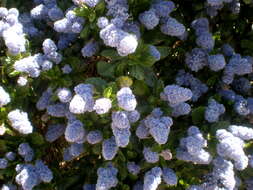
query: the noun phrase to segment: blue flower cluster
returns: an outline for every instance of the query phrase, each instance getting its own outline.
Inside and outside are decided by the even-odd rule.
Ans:
[[[112,187],[116,187],[116,186],[118,182],[117,175],[118,171],[119,170],[114,167],[115,166],[109,165],[107,167],[103,168],[102,167],[97,170],[98,179],[97,180],[96,186],[96,190],[108,190],[112,188]]]
[[[180,141],[180,146],[177,150],[177,151],[176,155],[177,159],[182,160],[189,162],[192,162],[196,164],[208,164],[212,161],[212,157],[204,148],[208,147],[207,146],[207,142],[199,130],[196,126],[191,126],[188,130],[188,137],[182,138]]]
[[[191,73],[188,73],[183,70],[179,70],[179,71],[176,77],[176,83],[181,86],[189,87],[191,90],[193,95],[192,96],[191,100],[194,102],[195,102],[204,94],[208,91],[208,88],[206,84],[202,83],[199,79],[194,77]]]
[[[225,107],[221,104],[220,104],[216,101],[214,99],[210,99],[208,103],[208,105],[205,111],[205,118],[208,122],[212,123],[213,122],[217,122],[219,120],[219,116],[225,113]]]

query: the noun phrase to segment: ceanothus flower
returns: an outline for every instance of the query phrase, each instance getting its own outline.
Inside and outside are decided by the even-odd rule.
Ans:
[[[175,4],[171,1],[167,1],[161,0],[163,1],[159,1],[151,5],[152,8],[155,9],[156,16],[157,15],[160,17],[168,17],[171,12],[175,9]]]
[[[16,153],[15,153],[11,151],[9,153],[8,151],[5,155],[6,158],[10,161],[14,161],[16,157]]]
[[[159,23],[159,17],[156,15],[155,10],[156,9],[151,9],[149,10],[144,12],[139,15],[139,19],[142,24],[149,30],[151,30],[155,28]]]
[[[198,36],[202,34],[202,33],[209,32],[209,22],[207,18],[202,17],[194,20],[193,21],[191,24],[191,27],[195,30],[195,34]]]
[[[8,183],[9,184],[4,184],[1,188],[1,190],[17,190],[17,187],[15,185]]]
[[[96,190],[96,184],[84,184],[83,186],[83,190]]]
[[[10,122],[12,127],[20,133],[23,134],[29,134],[33,132],[33,127],[30,122],[27,113],[22,111],[18,109],[12,111],[8,113],[8,118]]]
[[[116,111],[118,112],[113,112],[112,115],[112,121],[113,125],[117,127],[118,128],[122,129],[126,128],[130,128],[130,122],[129,124],[128,114],[126,112],[120,111]]]
[[[132,34],[128,34],[124,36],[118,41],[117,47],[117,51],[120,56],[126,56],[130,54],[134,53],[137,48],[138,44],[138,41],[136,36]]]
[[[145,173],[144,180],[144,184],[143,189],[146,190],[156,190],[160,183],[161,183],[162,169],[159,167],[155,167],[153,168],[147,172]]]
[[[91,144],[95,144],[100,143],[103,139],[102,132],[98,130],[93,130],[95,131],[91,131],[87,134],[86,138],[88,143]]]
[[[72,97],[72,93],[71,93],[70,89],[66,88],[61,88],[57,89],[57,95],[59,99],[62,103],[66,103],[71,101]]]
[[[118,128],[116,124],[114,123],[112,123],[111,128],[112,126],[112,131],[115,138],[116,143],[118,147],[125,147],[129,144],[131,133],[129,128]]]
[[[7,168],[8,164],[8,160],[4,158],[0,158],[0,169],[3,169]]]
[[[49,142],[53,142],[58,139],[58,138],[64,134],[66,127],[64,125],[60,124],[55,124],[53,125],[49,125],[47,131],[45,135],[45,139]]]
[[[98,176],[96,186],[96,190],[108,190],[112,188],[117,186],[118,182],[117,176],[118,170],[114,166],[110,165],[108,166],[103,168],[101,167],[97,170],[97,174]]]
[[[181,87],[177,85],[167,85],[164,89],[164,90],[161,94],[162,99],[169,102],[172,105],[178,104],[184,102],[185,102],[191,99],[193,94],[192,95],[192,91],[190,89]]]
[[[104,114],[108,112],[109,112],[110,108],[111,110],[112,104],[112,103],[110,99],[108,98],[101,98],[96,100],[93,108],[96,112],[98,114]]]
[[[182,103],[178,103],[180,104],[173,105],[172,116],[174,117],[178,117],[184,115],[188,115],[191,111],[191,106],[188,104],[184,102]]]
[[[32,161],[32,160],[34,156],[34,152],[33,150],[28,143],[21,143],[18,148],[18,154],[20,155],[24,158],[25,162],[29,162]]]
[[[126,113],[129,121],[130,123],[134,123],[138,121],[140,118],[140,113],[136,110],[132,111]]]
[[[132,94],[132,90],[128,87],[124,87],[120,89],[117,93],[117,99],[119,107],[120,107],[125,110],[128,111],[134,111],[136,107],[137,103],[136,99],[133,93]]]
[[[248,104],[248,101],[245,99],[240,95],[236,95],[235,100],[234,107],[233,105],[235,112],[236,112],[240,115],[245,116],[249,114],[250,114],[250,108]]]
[[[221,54],[217,54],[215,55],[209,55],[208,58],[208,65],[211,70],[216,72],[223,69],[225,67],[226,63],[224,56]]]
[[[61,68],[63,69],[61,69],[64,74],[68,74],[72,72],[72,69],[70,65],[69,64],[65,64],[67,65],[63,65],[65,66]]]
[[[80,95],[78,94],[74,95],[69,105],[69,111],[75,114],[81,114],[87,111],[89,111],[89,112],[93,110],[94,103],[94,99],[93,99],[92,95],[87,93],[87,94]]]
[[[213,122],[217,122],[219,120],[219,116],[225,113],[225,108],[223,104],[219,104],[218,102],[213,99],[210,99],[208,103],[208,106],[205,111],[205,118],[208,122],[212,123]]]
[[[140,139],[144,139],[148,138],[149,134],[150,136],[149,130],[145,125],[144,121],[141,121],[141,122],[136,129],[136,133],[135,131],[136,136]]]
[[[35,78],[36,78],[40,75],[41,71],[40,69],[40,65],[38,61],[40,59],[42,59],[42,54],[36,54],[33,56],[29,56],[19,60],[15,62],[13,66],[14,66],[15,70],[20,72],[27,73],[30,77]]]
[[[191,126],[188,130],[188,137],[182,138],[180,141],[180,145],[177,151],[176,155],[177,159],[186,161],[187,162],[192,162],[198,164],[208,164],[212,161],[212,157],[208,152],[203,149],[207,147],[207,142],[199,130],[196,126]]]
[[[234,136],[238,137],[243,140],[252,140],[253,138],[253,129],[248,127],[235,125],[230,125],[228,129]]]
[[[51,181],[53,178],[53,174],[51,170],[41,161],[43,160],[36,160],[35,165],[36,173],[37,173],[40,180],[46,183],[52,182]]]
[[[233,89],[238,92],[245,95],[249,94],[249,93],[251,89],[251,83],[249,79],[248,81],[248,79],[244,77],[240,77],[240,78],[234,80],[232,84]]]
[[[177,84],[182,86],[189,87],[191,90],[193,94],[192,98],[190,99],[194,102],[196,102],[200,97],[201,96],[208,91],[208,88],[206,84],[202,83],[199,79],[194,77],[192,74],[188,73],[187,73],[183,70],[179,70],[178,75],[177,73],[176,80]]]
[[[207,32],[201,34],[197,37],[196,41],[196,44],[200,47],[205,50],[210,51],[214,48],[215,42],[213,38],[211,33]]]
[[[218,139],[219,143],[218,143],[216,148],[219,155],[219,156],[233,160],[235,164],[234,165],[237,170],[244,170],[248,165],[248,158],[245,154],[243,149],[245,144],[243,140],[235,136],[231,133],[227,131],[224,129],[220,129],[216,131],[216,138]]]
[[[83,144],[73,143],[73,145],[72,143],[70,147],[68,147],[69,154],[74,158],[77,157],[84,152],[84,149]]]
[[[159,154],[157,152],[153,152],[150,147],[144,147],[143,152],[144,157],[147,162],[150,163],[155,163],[159,161]]]
[[[50,39],[45,39],[43,42],[42,47],[43,45],[43,50],[44,54],[50,54],[52,52],[56,52],[57,51],[57,47],[54,41]]]
[[[135,164],[135,162],[128,162],[127,165],[128,172],[134,175],[138,175],[141,169],[139,165]]]
[[[105,28],[108,24],[109,26],[109,20],[105,17],[99,17],[97,21],[97,26],[101,29]]]
[[[40,183],[40,180],[37,172],[34,166],[30,164],[25,164],[17,171],[18,173],[15,178],[16,183],[20,185],[24,190],[31,190],[37,185]]]
[[[49,87],[48,89],[44,91],[39,99],[36,104],[36,108],[41,111],[45,109],[50,105],[51,101],[52,100],[50,100],[53,94],[53,92],[52,88]]]
[[[160,28],[162,33],[163,33],[170,36],[174,36],[178,37],[183,35],[185,33],[186,29],[184,25],[180,23],[175,19],[171,17],[166,17],[168,18],[165,18]]]
[[[64,149],[63,154],[63,160],[66,161],[70,161],[75,158],[77,157],[84,152],[83,144],[80,144],[74,143],[72,144],[68,147]]]
[[[164,144],[167,142],[170,131],[170,128],[173,124],[173,120],[169,117],[153,118],[155,117],[149,116],[145,119],[144,123],[149,130],[149,132],[151,135],[155,140],[158,144]]]
[[[118,147],[115,140],[115,137],[111,137],[110,139],[107,139],[103,141],[102,146],[102,154],[104,159],[107,160],[111,160],[116,156],[118,149]]]
[[[164,182],[168,185],[173,186],[177,185],[178,179],[176,173],[171,169],[166,167],[162,170],[163,172],[162,177]]]
[[[78,142],[82,141],[82,140],[85,136],[86,132],[84,128],[84,126],[82,122],[78,120],[76,120],[72,122],[67,125],[66,129],[64,135],[65,133],[65,139],[69,142]]]
[[[63,103],[58,103],[54,104],[47,106],[47,111],[48,115],[55,117],[65,117],[67,112],[68,112],[68,109],[67,104]]]
[[[0,107],[2,107],[8,104],[11,100],[9,95],[4,89],[1,85],[0,87]]]
[[[197,72],[202,69],[206,66],[208,65],[207,52],[204,50],[200,48],[194,48],[190,53],[186,53],[186,55],[185,62],[188,67],[193,71]]]
[[[22,87],[27,85],[28,81],[27,77],[21,76],[20,75],[17,81],[18,86],[21,86]]]
[[[91,57],[98,51],[99,47],[98,43],[94,41],[89,41],[91,42],[86,43],[84,47],[82,48],[81,52],[83,57]]]
[[[235,53],[234,49],[228,44],[224,44],[221,49],[223,54],[228,57],[230,57],[234,55]]]
[[[149,45],[149,50],[150,54],[156,61],[160,60],[161,56],[161,54],[155,46],[151,45]]]

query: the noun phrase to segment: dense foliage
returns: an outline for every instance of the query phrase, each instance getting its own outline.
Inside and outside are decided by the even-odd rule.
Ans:
[[[163,190],[167,189],[208,190],[253,190],[253,98],[252,94],[253,66],[253,0],[245,0],[116,0],[0,0],[0,7],[0,185],[1,190],[66,190],[70,189],[95,190]]]

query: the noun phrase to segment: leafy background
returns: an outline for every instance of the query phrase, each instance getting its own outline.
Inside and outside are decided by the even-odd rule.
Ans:
[[[8,134],[0,137],[0,157],[8,151],[16,151],[19,144],[23,142],[29,142],[36,152],[36,158],[42,158],[54,173],[53,183],[39,185],[34,189],[52,190],[81,189],[84,183],[96,183],[96,169],[106,164],[101,155],[101,144],[93,146],[85,144],[85,152],[76,159],[69,162],[63,162],[62,154],[63,148],[68,146],[63,136],[51,145],[45,141],[43,136],[46,131],[48,124],[66,122],[64,119],[46,118],[44,113],[36,110],[35,105],[42,92],[50,85],[53,89],[60,87],[68,87],[72,88],[76,85],[83,82],[94,84],[96,88],[95,98],[104,96],[114,100],[114,110],[118,109],[115,100],[115,95],[120,86],[131,86],[138,101],[138,108],[143,119],[154,107],[161,107],[166,114],[170,115],[171,111],[167,105],[159,99],[159,95],[165,85],[174,83],[176,74],[179,69],[187,69],[184,63],[185,54],[196,46],[194,33],[190,28],[190,24],[195,18],[206,17],[204,1],[194,0],[173,0],[177,7],[172,16],[177,19],[189,29],[189,38],[185,41],[181,41],[176,38],[164,35],[158,29],[147,31],[141,28],[142,38],[135,54],[124,57],[118,56],[115,50],[101,45],[101,50],[95,57],[84,59],[81,55],[80,50],[91,37],[99,40],[98,29],[95,24],[97,18],[104,14],[105,8],[103,2],[94,9],[80,8],[75,10],[77,15],[84,17],[88,20],[78,39],[68,48],[61,52],[64,58],[61,65],[70,64],[73,69],[72,73],[68,75],[62,74],[58,65],[51,70],[42,74],[39,79],[29,79],[29,86],[25,88],[17,86],[16,81],[19,73],[15,72],[12,66],[16,60],[41,51],[41,44],[45,38],[57,39],[57,35],[53,31],[49,23],[36,23],[38,28],[42,28],[45,32],[40,38],[30,38],[27,42],[27,53],[14,57],[7,54],[1,38],[0,43],[0,83],[6,87],[11,96],[12,102],[5,107],[0,109],[0,128],[6,128]],[[118,176],[119,184],[115,189],[129,190],[138,179],[142,179],[145,172],[156,165],[170,167],[175,170],[179,180],[178,186],[170,187],[161,184],[158,189],[185,189],[191,184],[196,184],[200,183],[204,175],[211,171],[211,166],[200,166],[174,159],[167,161],[161,157],[158,164],[149,164],[144,161],[142,154],[143,146],[152,146],[153,150],[160,152],[165,149],[170,149],[173,155],[181,137],[185,137],[187,128],[191,125],[197,125],[205,135],[209,145],[208,149],[214,156],[216,143],[214,136],[216,129],[225,128],[231,124],[246,124],[252,127],[250,118],[242,118],[233,113],[231,102],[224,102],[227,112],[218,123],[210,124],[204,120],[204,113],[207,100],[211,97],[221,100],[216,91],[222,72],[215,73],[205,68],[203,72],[199,72],[193,75],[209,86],[209,92],[196,103],[192,104],[192,111],[190,115],[175,119],[167,144],[161,146],[157,145],[150,139],[140,141],[135,135],[131,135],[131,141],[127,147],[119,151],[113,162],[119,170]],[[241,4],[240,14],[236,15],[231,14],[227,7],[223,8],[215,18],[209,18],[210,26],[216,44],[212,53],[218,52],[220,47],[225,43],[231,44],[239,54],[253,56],[253,33],[252,29],[253,17],[252,10],[253,6],[251,0],[243,0]],[[27,136],[22,136],[11,129],[6,118],[7,113],[14,108],[19,108],[29,113],[29,117],[36,128],[36,132]],[[110,127],[110,114],[99,116],[94,113],[89,113],[77,117],[86,124],[87,131],[98,128],[103,131],[104,138],[109,138],[112,134]],[[148,9],[150,4],[150,0],[128,0],[133,21],[138,18],[138,14]],[[15,6],[22,12],[28,12],[33,6],[30,0],[1,0],[0,5],[10,8]],[[5,170],[0,170],[0,184],[9,181],[15,181],[15,165],[23,161],[19,157]],[[128,173],[126,166],[127,161],[135,161],[141,165],[141,174],[137,177]],[[157,45],[163,59],[157,62],[148,56],[148,44]],[[57,2],[64,11],[71,6],[71,0],[62,0]],[[237,173],[243,180],[253,175],[252,169]],[[251,141],[247,146],[247,153],[253,153]],[[136,123],[131,129],[133,134],[137,125]]]

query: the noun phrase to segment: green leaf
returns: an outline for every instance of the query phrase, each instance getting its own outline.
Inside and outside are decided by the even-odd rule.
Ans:
[[[252,3],[252,0],[244,0],[242,1],[246,4],[248,4]]]
[[[103,92],[103,96],[106,98],[110,98],[110,96],[111,96],[113,92],[113,88],[110,86],[106,88]]]
[[[80,37],[83,39],[87,39],[88,38],[90,33],[90,28],[88,24],[87,27],[86,25],[82,31],[81,30]]]
[[[125,58],[120,56],[119,56],[116,50],[114,49],[105,49],[107,50],[103,50],[101,53],[102,56],[112,60],[114,61],[119,60]]]
[[[134,83],[133,88],[134,94],[136,94],[138,96],[143,96],[148,94],[149,93],[149,89],[145,82],[144,81],[136,80]]]
[[[89,16],[90,17],[88,17],[90,22],[91,22],[95,21],[96,17],[96,12],[92,11],[90,11]]]
[[[107,84],[106,81],[101,78],[97,77],[92,77],[87,79],[86,78],[85,83],[86,83],[94,85],[94,87],[95,87],[97,91],[102,93],[104,88],[105,88]]]
[[[95,10],[99,15],[104,13],[105,7],[105,2],[103,1],[101,1],[96,5]]]
[[[198,124],[202,122],[203,120],[204,122],[205,107],[203,106],[199,106],[201,107],[198,107],[192,110],[191,117],[192,115],[192,120],[194,124]]]
[[[76,8],[74,11],[77,16],[82,17],[88,17],[90,13],[90,11],[88,7],[87,6],[83,6],[79,8]]]
[[[145,76],[144,71],[142,67],[138,65],[135,65],[131,67],[129,72],[131,76],[137,79],[138,80],[144,80]]]
[[[168,47],[162,46],[158,46],[157,48],[161,55],[160,59],[164,59],[166,57],[170,54],[170,48]]]
[[[28,136],[32,139],[31,140],[32,144],[37,145],[43,145],[45,142],[43,137],[40,133],[36,132],[33,133]]]
[[[114,78],[114,71],[116,66],[114,64],[105,62],[106,61],[99,61],[97,64],[97,71],[99,74],[100,75],[105,77]]]
[[[123,61],[121,61],[117,63],[116,70],[115,74],[118,76],[124,75],[125,71],[127,68],[127,63]]]

